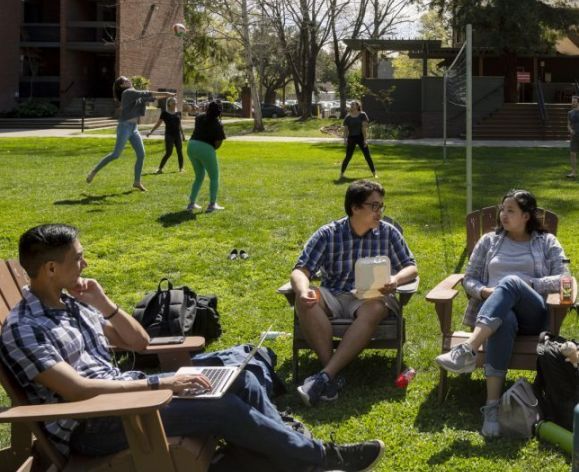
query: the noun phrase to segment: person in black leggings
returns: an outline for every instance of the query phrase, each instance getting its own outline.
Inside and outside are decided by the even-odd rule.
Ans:
[[[161,174],[167,161],[172,153],[175,146],[178,158],[179,172],[184,172],[183,164],[184,165],[182,150],[182,143],[185,139],[181,123],[181,112],[176,110],[176,98],[169,98],[166,103],[167,110],[162,111],[159,119],[147,135],[148,138],[164,121],[165,125],[165,154],[162,159],[156,172],[157,174]]]
[[[360,103],[356,101],[352,101],[350,107],[350,111],[343,121],[344,129],[344,143],[346,146],[346,155],[342,163],[341,168],[340,179],[345,178],[344,174],[353,154],[354,150],[357,144],[361,149],[365,159],[374,177],[378,178],[370,153],[367,142],[368,127],[369,121],[368,116],[362,111]]]

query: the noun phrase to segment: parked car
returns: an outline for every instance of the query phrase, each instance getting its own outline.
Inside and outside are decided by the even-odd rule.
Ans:
[[[262,116],[266,118],[273,118],[284,117],[286,116],[286,112],[280,107],[276,105],[272,104],[262,104],[261,107]]]
[[[242,107],[238,103],[227,101],[221,101],[222,106],[223,108],[222,115],[225,116],[241,117],[242,115]]]

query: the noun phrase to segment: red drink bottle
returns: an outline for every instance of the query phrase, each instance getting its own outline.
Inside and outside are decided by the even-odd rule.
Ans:
[[[398,388],[406,388],[410,381],[414,378],[416,374],[416,370],[412,368],[406,368],[404,371],[399,374],[395,381],[395,387]]]

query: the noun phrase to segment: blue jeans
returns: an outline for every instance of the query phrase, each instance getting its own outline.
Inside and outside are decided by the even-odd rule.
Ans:
[[[126,121],[119,121],[117,128],[117,136],[114,150],[100,161],[93,170],[95,174],[112,161],[119,158],[128,140],[136,153],[136,161],[134,167],[134,183],[139,183],[141,180],[141,176],[145,155],[145,150],[141,135],[139,134],[137,123]]]
[[[284,424],[276,408],[270,401],[256,377],[251,372],[243,371],[221,400],[183,400],[175,399],[160,411],[162,420],[167,436],[188,436],[210,434],[222,438],[231,443],[264,455],[281,470],[294,471],[303,471],[315,469],[322,463],[324,454],[322,443],[305,437]],[[106,455],[126,449],[128,445],[120,418],[116,417],[86,419],[74,432],[71,439],[72,450],[85,455]]]
[[[528,335],[538,334],[547,327],[548,311],[544,298],[517,276],[507,276],[500,280],[493,292],[485,301],[481,307],[476,319],[476,325],[489,327],[494,333],[487,339],[485,372],[487,376],[505,376],[512,353],[515,338],[517,334]]]

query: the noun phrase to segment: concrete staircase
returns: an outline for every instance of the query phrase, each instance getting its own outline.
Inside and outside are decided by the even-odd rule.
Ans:
[[[59,116],[51,118],[0,118],[0,129],[4,128],[9,129],[76,129],[80,130],[82,126],[82,98],[76,98],[63,110],[59,114]],[[115,113],[115,104],[113,99],[103,98],[86,98],[86,113],[84,125],[85,129],[92,129],[96,128],[116,126],[117,121],[114,117]]]
[[[97,117],[111,117],[115,116],[115,104],[112,98],[86,98],[86,116]],[[65,109],[61,111],[60,116],[71,117],[82,117],[82,98],[75,98],[67,105]]]
[[[503,107],[473,126],[473,139],[484,140],[565,140],[570,138],[567,128],[567,112],[571,109],[569,104],[546,104],[547,119],[544,124],[541,120],[537,103],[505,103]]]

